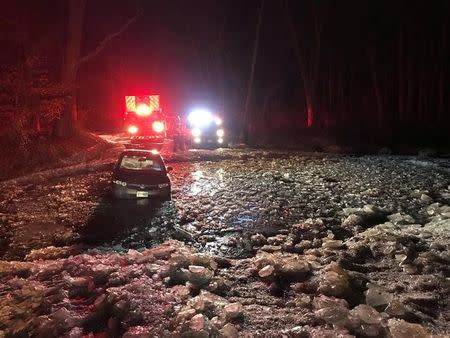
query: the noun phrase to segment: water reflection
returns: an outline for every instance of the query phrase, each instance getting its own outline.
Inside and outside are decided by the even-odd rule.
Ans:
[[[205,173],[201,170],[197,170],[191,173],[192,183],[188,193],[191,195],[200,195],[200,194],[212,196],[216,194],[218,190],[219,190],[225,187],[224,176],[225,172],[223,168],[219,168],[213,175],[205,176]]]

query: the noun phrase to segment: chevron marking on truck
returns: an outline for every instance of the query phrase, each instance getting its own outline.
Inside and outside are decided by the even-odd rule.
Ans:
[[[135,96],[126,96],[126,107],[127,111],[135,111],[136,107]]]

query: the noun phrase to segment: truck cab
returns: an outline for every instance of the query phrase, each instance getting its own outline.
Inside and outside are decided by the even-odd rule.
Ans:
[[[161,148],[166,138],[166,127],[165,116],[159,105],[159,95],[141,95],[137,96],[125,96],[125,111],[123,121],[124,130],[130,139],[130,143],[137,145],[148,145],[156,149]]]
[[[223,147],[225,144],[225,132],[222,123],[222,119],[218,115],[206,110],[198,109],[190,112],[187,117],[187,125],[190,132],[190,145],[195,148],[200,147]]]

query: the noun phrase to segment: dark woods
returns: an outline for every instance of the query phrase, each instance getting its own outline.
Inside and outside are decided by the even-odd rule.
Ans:
[[[79,116],[80,105],[79,91],[84,85],[79,77],[80,70],[85,62],[97,56],[117,36],[128,28],[138,17],[138,2],[125,5],[121,15],[131,12],[130,16],[118,26],[111,26],[109,31],[97,40],[95,45],[88,51],[86,47],[86,36],[91,34],[85,23],[86,12],[91,9],[92,4],[85,0],[47,1],[29,1],[23,0],[3,5],[0,19],[2,52],[0,56],[1,67],[0,71],[1,79],[0,114],[2,122],[0,132],[2,138],[20,147],[26,146],[35,135],[44,134],[57,139],[66,139],[74,136],[81,122]]]
[[[243,120],[251,140],[274,134],[297,134],[306,129],[360,134],[378,141],[394,140],[396,134],[406,138],[444,134],[449,128],[450,49],[449,42],[449,1],[322,1],[264,0],[215,2],[200,0],[196,1],[148,2],[67,0],[63,1],[22,1],[3,3],[0,18],[0,37],[2,48],[0,56],[0,137],[23,147],[38,133],[57,138],[71,137],[80,124],[88,128],[98,128],[100,124],[112,128],[121,109],[120,98],[130,88],[150,89],[160,93],[168,112],[181,113],[194,103],[207,102],[223,114],[236,130],[241,130]]]
[[[421,141],[419,133],[425,138],[432,136],[439,130],[441,139],[445,139],[450,127],[449,17],[450,11],[450,1],[427,2],[423,1],[362,1],[310,1],[300,2],[285,0],[279,12],[268,0],[263,32],[275,29],[282,31],[285,37],[276,48],[283,48],[281,44],[286,44],[286,54],[296,60],[295,64],[286,60],[292,72],[290,78],[282,77],[263,88],[259,106],[255,103],[254,116],[262,116],[266,130],[278,125],[282,129],[298,129],[309,125],[315,128],[359,135],[366,140],[371,138],[378,142],[405,137],[412,143]],[[267,40],[260,45],[261,59],[269,49]],[[265,72],[261,64],[259,72]]]

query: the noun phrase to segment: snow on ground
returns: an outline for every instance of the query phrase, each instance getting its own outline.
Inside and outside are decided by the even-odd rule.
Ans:
[[[430,165],[417,164],[412,157],[380,156],[359,157],[225,149],[217,151],[195,151],[164,155],[173,169],[173,201],[159,205],[145,201],[133,202],[113,201],[108,197],[109,173],[103,172],[53,179],[37,183],[15,183],[0,199],[1,253],[6,261],[0,261],[0,333],[12,336],[31,332],[42,336],[67,335],[75,337],[89,333],[136,336],[143,332],[150,336],[241,336],[333,337],[337,336],[396,337],[423,337],[449,333],[450,221],[450,181],[447,161],[427,160]]]

